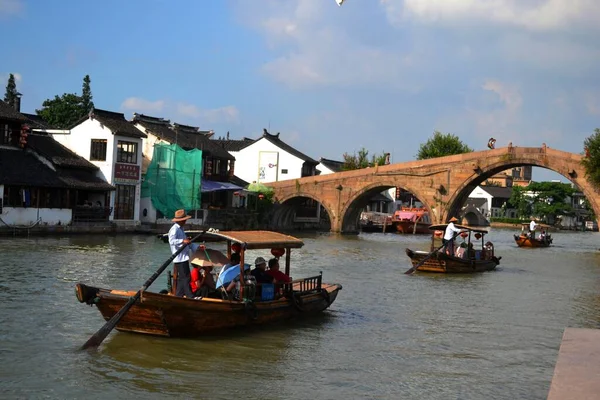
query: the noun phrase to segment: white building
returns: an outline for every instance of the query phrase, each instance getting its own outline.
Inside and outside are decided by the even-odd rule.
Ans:
[[[95,198],[89,199],[94,203],[99,200],[103,206],[113,208],[109,220],[121,225],[138,225],[140,221],[140,196],[142,153],[142,140],[146,135],[127,121],[122,113],[117,113],[104,110],[95,109],[86,117],[79,121],[73,126],[68,134],[53,134],[54,138],[68,148],[100,168],[101,174],[106,181],[115,186],[116,190],[103,198]]]
[[[316,175],[315,167],[320,163],[295,149],[279,139],[280,134],[271,135],[264,129],[263,135],[255,140],[245,138],[241,140],[233,140],[221,139],[216,141],[235,158],[235,175],[245,181],[267,183]]]
[[[481,213],[484,216],[489,220],[490,217],[501,217],[516,218],[516,210],[508,207],[508,200],[511,198],[512,188],[508,187],[486,186],[478,186],[469,194],[467,202],[471,201]]]

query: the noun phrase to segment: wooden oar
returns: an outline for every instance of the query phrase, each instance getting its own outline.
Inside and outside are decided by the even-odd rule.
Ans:
[[[428,254],[422,261],[405,272],[404,274],[412,274],[416,269],[422,265],[432,256],[440,250],[448,245],[449,241],[438,248]],[[462,231],[454,234],[451,240],[453,241]]]
[[[129,299],[127,303],[101,328],[91,337],[88,340],[80,349],[83,350],[92,347],[98,347],[102,342],[114,328],[129,310],[141,296],[142,292],[146,290],[156,279],[170,264],[189,244],[200,237],[205,232],[202,232],[196,236],[187,244],[182,245],[169,259],[165,261],[157,271],[149,278],[135,295]]]

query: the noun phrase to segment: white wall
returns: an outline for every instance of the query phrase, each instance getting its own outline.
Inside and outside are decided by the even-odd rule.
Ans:
[[[492,196],[479,186],[477,186],[471,193],[468,197],[470,198],[485,199],[486,201],[480,208],[480,210],[486,217],[488,212],[491,212],[490,207],[492,203]]]
[[[0,225],[7,225],[30,226],[36,223],[40,219],[39,225],[58,225],[56,224],[66,225],[70,224],[72,219],[72,210],[70,209],[26,208],[14,207],[4,207],[0,217],[4,223]]]
[[[261,139],[238,152],[229,152],[236,158],[235,165],[235,175],[244,180],[251,183],[255,181],[259,182],[259,158],[260,152],[278,152],[277,178],[262,180],[261,182],[265,183],[282,180],[295,179],[300,178],[302,174],[302,166],[304,161],[299,158],[284,151],[264,138]],[[288,173],[284,175],[281,171],[287,169]]]
[[[320,171],[320,175],[325,175],[334,173],[336,172],[332,170],[323,164],[321,163],[319,163],[316,167],[317,170]]]

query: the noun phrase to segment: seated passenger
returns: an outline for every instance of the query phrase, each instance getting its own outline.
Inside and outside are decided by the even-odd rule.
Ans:
[[[275,281],[275,283],[287,283],[291,282],[291,278],[280,270],[279,259],[275,258],[270,259],[268,264],[269,268],[267,274],[272,277]]]
[[[207,296],[210,292],[215,290],[216,285],[213,276],[211,272],[213,268],[213,264],[206,264],[202,266],[195,265],[191,272],[191,282],[190,284],[192,292],[195,297],[203,297]]]
[[[240,254],[238,253],[232,253],[230,257],[230,262],[224,265],[220,272],[221,273],[225,272],[228,269],[233,266],[238,265],[240,264],[241,258]]]
[[[467,246],[464,242],[457,248],[455,256],[458,258],[466,258],[466,252]]]
[[[240,300],[240,276],[239,274],[226,286],[228,287],[224,287],[225,291],[230,298],[236,300]],[[249,269],[244,269],[244,281],[246,281],[246,278],[251,276],[250,271]],[[254,279],[253,276],[252,279]]]
[[[266,283],[274,283],[274,278],[267,273],[266,268],[266,260],[262,257],[257,257],[255,261],[255,269],[251,273],[259,284]]]

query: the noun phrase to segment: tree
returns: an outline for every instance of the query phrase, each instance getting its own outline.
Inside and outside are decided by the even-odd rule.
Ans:
[[[425,144],[421,144],[417,155],[417,159],[420,160],[465,153],[474,151],[466,145],[455,135],[449,133],[443,134],[438,131],[434,131],[433,136]]]
[[[42,103],[43,108],[36,110],[36,113],[44,119],[51,126],[59,128],[68,128],[83,117],[87,115],[93,106],[89,75],[86,75],[83,80],[82,91],[82,95],[80,96],[74,93],[65,93],[61,96],[56,95],[53,100],[47,99]]]
[[[581,160],[585,170],[585,174],[589,181],[596,186],[600,186],[600,129],[596,128],[593,135],[585,139],[584,144],[584,158]]]
[[[68,128],[88,113],[82,106],[81,101],[81,97],[72,93],[64,93],[60,98],[57,94],[53,100],[48,99],[43,102],[43,109],[37,109],[36,113],[40,116],[51,126],[58,128]]]
[[[16,83],[15,79],[14,74],[11,73],[9,76],[6,88],[6,90],[4,98],[4,102],[5,102],[11,106],[14,106],[15,101],[17,97],[17,93]]]
[[[92,100],[93,96],[92,96],[90,84],[91,82],[89,75],[86,75],[83,80],[82,91],[82,97],[81,95],[82,105],[83,109],[87,111],[88,113],[94,106],[94,104]]]
[[[363,147],[358,153],[351,154],[345,153],[343,155],[344,161],[342,166],[342,170],[352,170],[366,168],[371,166],[380,165],[385,165],[386,161],[386,154],[384,153],[380,155],[374,154],[369,162],[369,156],[368,158],[369,151]]]
[[[525,191],[523,187],[517,186],[513,186],[509,202],[517,211],[517,218],[525,218],[531,214],[531,202],[529,199],[529,197],[524,194]]]
[[[571,205],[567,200],[576,190],[569,184],[558,182],[534,182],[527,186],[527,190],[533,193],[532,213],[539,218],[546,220],[546,222],[551,222],[555,221],[556,217],[560,215],[568,215],[572,213],[573,209]]]

